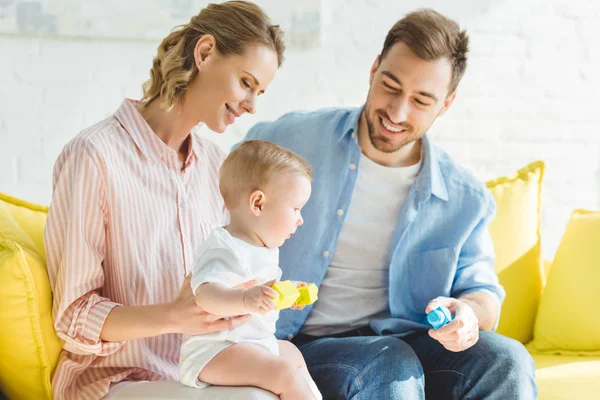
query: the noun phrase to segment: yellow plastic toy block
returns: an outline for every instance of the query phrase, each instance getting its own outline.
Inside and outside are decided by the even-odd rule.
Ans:
[[[293,305],[300,295],[300,293],[294,284],[289,280],[277,282],[270,287],[275,290],[279,295],[278,297],[274,299],[276,306],[275,310],[280,310],[288,308]]]
[[[300,297],[297,299],[295,304],[298,306],[304,306],[312,304],[318,299],[318,287],[314,283],[310,283],[305,286],[302,286],[297,288],[300,293]]]

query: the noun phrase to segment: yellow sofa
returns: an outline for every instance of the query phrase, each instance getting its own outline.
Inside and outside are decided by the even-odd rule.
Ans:
[[[50,381],[60,350],[60,342],[52,328],[51,311],[51,293],[45,267],[45,257],[42,236],[48,208],[33,204],[0,193],[0,389],[10,399],[51,399]],[[498,204],[498,213],[490,228],[498,256],[496,269],[507,295],[498,331],[526,343],[533,339],[535,319],[547,274],[552,268],[547,261],[543,267],[540,252],[539,217],[539,194],[543,172],[543,163],[537,162],[511,175],[487,183]],[[600,399],[600,355],[586,356],[560,355],[537,351],[534,342],[526,345],[536,363],[540,399]]]

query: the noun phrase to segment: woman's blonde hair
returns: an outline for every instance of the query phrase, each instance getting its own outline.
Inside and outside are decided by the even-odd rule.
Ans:
[[[272,25],[269,18],[260,7],[253,3],[246,1],[229,1],[219,4],[210,4],[193,17],[188,24],[177,26],[160,44],[150,72],[150,78],[143,86],[143,95],[142,102],[147,106],[158,98],[162,107],[168,110],[172,109],[176,102],[181,100],[187,89],[189,84],[198,72],[194,57],[194,50],[198,40],[204,35],[209,34],[215,38],[217,51],[225,56],[234,54],[243,55],[247,47],[252,44],[260,44],[270,47],[277,53],[279,67],[283,61],[283,55],[285,48],[283,41],[283,34],[278,25]]]
[[[242,195],[258,190],[264,190],[273,177],[282,175],[291,176],[303,176],[312,182],[312,171],[310,165],[299,155],[272,142],[260,140],[250,140],[243,143],[229,154],[221,166],[220,172],[219,189],[229,211],[238,205]]]

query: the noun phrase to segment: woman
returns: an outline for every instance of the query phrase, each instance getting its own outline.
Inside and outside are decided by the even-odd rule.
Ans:
[[[55,165],[52,202],[46,227],[45,238],[49,274],[54,293],[53,316],[57,333],[64,342],[64,348],[53,376],[54,399],[99,399],[105,397],[120,398],[118,392],[128,385],[119,382],[137,381],[136,392],[178,389],[180,385],[160,386],[147,381],[177,381],[181,334],[202,334],[239,325],[249,318],[219,319],[202,311],[195,304],[187,276],[193,261],[195,246],[204,241],[215,227],[226,224],[228,219],[218,188],[218,169],[225,156],[215,145],[190,133],[192,128],[203,121],[211,130],[221,133],[243,113],[255,113],[256,97],[264,92],[282,61],[284,49],[281,32],[256,5],[241,0],[207,6],[186,25],[179,27],[166,37],[160,45],[140,102],[126,99],[114,115],[83,131],[64,148]],[[185,398],[186,394],[172,392],[173,398]]]

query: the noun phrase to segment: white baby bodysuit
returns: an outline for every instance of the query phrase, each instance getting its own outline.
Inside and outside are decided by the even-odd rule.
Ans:
[[[255,279],[259,285],[281,277],[281,270],[278,265],[279,248],[270,248],[255,246],[231,236],[224,228],[216,228],[208,239],[198,248],[196,261],[193,266],[191,285],[193,292],[203,283],[216,282],[231,287]],[[185,385],[198,388],[206,388],[207,384],[199,381],[198,376],[200,372],[216,355],[230,346],[237,343],[252,343],[263,347],[274,354],[279,355],[279,349],[277,341],[274,335],[279,312],[272,311],[264,315],[256,314],[247,322],[235,328],[208,334],[192,336],[184,336],[181,349],[179,366],[180,374],[180,381]]]

